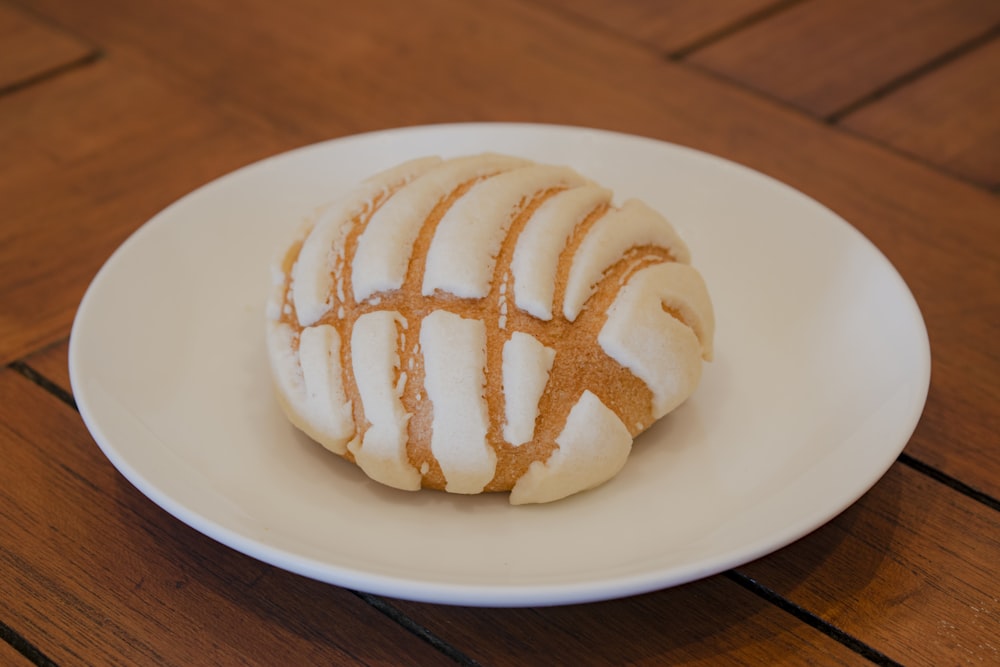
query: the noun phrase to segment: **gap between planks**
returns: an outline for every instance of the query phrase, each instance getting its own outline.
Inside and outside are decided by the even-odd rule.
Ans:
[[[0,87],[0,96],[11,94],[48,81],[75,70],[89,66],[103,59],[105,55],[103,51],[95,49],[77,58],[40,72],[34,75],[5,86]]]
[[[828,124],[835,125],[852,113],[891,94],[935,70],[987,44],[994,39],[1000,36],[1000,24],[993,26],[984,32],[949,50],[942,53],[921,65],[897,77],[886,82],[873,91],[830,113],[822,119]]]
[[[785,598],[771,589],[764,586],[752,578],[735,570],[729,570],[722,575],[728,579],[789,614],[804,623],[831,638],[880,667],[903,667],[899,663],[862,641],[840,629],[804,608]]]
[[[19,633],[0,620],[0,640],[4,641],[33,664],[39,667],[57,667],[56,663],[49,658],[41,651],[27,640]]]

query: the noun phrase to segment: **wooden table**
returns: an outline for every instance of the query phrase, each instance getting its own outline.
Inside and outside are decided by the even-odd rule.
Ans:
[[[629,0],[366,1],[0,0],[0,480],[0,664],[142,664],[849,664],[1000,665],[1000,158],[1000,4],[995,0]],[[387,127],[470,120],[534,121],[597,127],[650,136],[719,154],[785,181],[841,214],[885,252],[912,289],[928,326],[934,359],[926,411],[905,451],[877,485],[845,513],[791,546],[734,570],[676,588],[616,601],[553,608],[503,609],[449,607],[375,597],[302,578],[236,553],[173,519],[126,482],[96,447],[76,411],[67,373],[67,338],[76,307],[90,279],[117,245],[161,207],[217,176],[267,155],[319,140]]]

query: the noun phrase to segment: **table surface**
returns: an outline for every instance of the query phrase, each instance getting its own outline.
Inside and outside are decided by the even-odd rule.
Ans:
[[[0,0],[0,532],[0,664],[51,664],[839,664],[1000,665],[1000,78],[1000,3],[995,0],[499,0],[493,2],[373,0],[367,2],[190,0]],[[827,525],[769,556],[697,582],[626,599],[561,607],[510,609],[453,607],[388,599],[312,581],[231,551],[169,516],[124,480],[94,444],[76,409],[67,373],[68,335],[81,296],[101,264],[130,233],[170,202],[221,174],[274,153],[321,140],[388,127],[459,121],[529,121],[597,127],[658,138],[718,154],[780,179],[833,209],[875,243],[905,278],[925,317],[932,348],[932,380],[924,414],[904,452],[872,490]]]

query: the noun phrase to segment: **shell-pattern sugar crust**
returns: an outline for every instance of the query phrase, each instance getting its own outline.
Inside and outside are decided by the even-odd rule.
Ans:
[[[633,438],[689,397],[700,380],[702,361],[711,359],[714,319],[707,290],[683,242],[665,218],[637,200],[614,206],[611,193],[567,167],[541,165],[506,155],[483,154],[444,160],[433,156],[410,161],[371,177],[317,215],[276,266],[268,311],[267,344],[278,397],[291,422],[327,448],[360,466],[374,480],[401,489],[434,488],[462,494],[509,490],[511,503],[548,502],[598,485],[618,474],[631,450]]]

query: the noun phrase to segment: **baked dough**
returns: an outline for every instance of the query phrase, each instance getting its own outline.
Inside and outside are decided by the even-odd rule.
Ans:
[[[635,436],[689,397],[700,380],[702,361],[711,359],[715,319],[708,293],[683,241],[661,215],[635,199],[613,206],[611,193],[567,167],[540,165],[512,156],[484,154],[444,160],[433,156],[407,162],[369,178],[319,214],[290,246],[275,268],[267,321],[267,345],[278,398],[290,421],[328,449],[357,464],[371,479],[401,489],[430,488],[465,494],[508,490],[513,504],[552,501],[604,483],[623,468]]]

